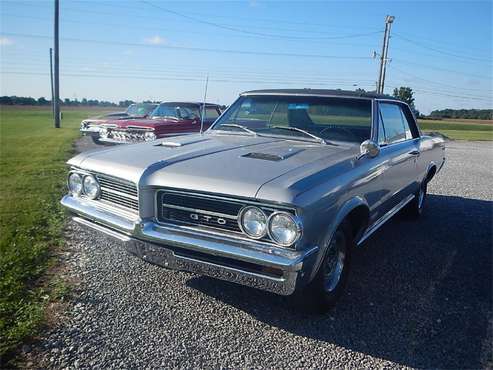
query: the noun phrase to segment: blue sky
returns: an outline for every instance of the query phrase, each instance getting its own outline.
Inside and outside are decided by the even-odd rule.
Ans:
[[[386,82],[387,94],[396,86],[411,86],[416,92],[417,108],[426,113],[433,109],[450,108],[492,108],[493,2],[453,1],[368,1],[320,2],[282,1],[170,2],[157,0],[133,1],[85,1],[61,0],[60,46],[61,98],[92,98],[116,101],[124,99],[141,100],[202,100],[206,78],[209,74],[208,101],[230,104],[241,91],[263,88],[294,88],[298,87],[354,89],[360,87],[369,90],[374,89],[378,71],[378,60],[371,58],[372,50],[380,52],[383,35],[384,19],[387,14],[395,15],[389,51],[390,61]],[[49,73],[49,49],[52,45],[53,1],[0,1],[0,95],[50,96]]]

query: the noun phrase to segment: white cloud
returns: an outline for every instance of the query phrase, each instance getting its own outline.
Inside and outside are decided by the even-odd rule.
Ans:
[[[0,36],[0,46],[4,46],[11,45],[14,43],[13,40],[3,36]]]
[[[162,45],[167,43],[167,39],[164,38],[158,35],[156,35],[149,38],[147,38],[143,41],[147,44],[154,45]]]

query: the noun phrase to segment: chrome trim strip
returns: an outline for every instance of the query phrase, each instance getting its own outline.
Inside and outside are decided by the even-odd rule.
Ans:
[[[374,223],[365,233],[357,243],[358,247],[376,231],[382,226],[393,216],[411,201],[415,198],[415,194],[411,194],[390,210]]]

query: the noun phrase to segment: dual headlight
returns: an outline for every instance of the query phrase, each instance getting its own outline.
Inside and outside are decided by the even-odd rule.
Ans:
[[[91,199],[95,199],[99,196],[100,192],[100,187],[97,181],[93,175],[87,174],[87,175],[74,172],[69,175],[68,180],[68,184],[69,190],[72,195],[79,196],[83,194]]]
[[[254,239],[261,239],[267,235],[276,243],[283,246],[289,246],[295,243],[301,235],[301,226],[294,216],[286,212],[273,212],[268,218],[262,209],[254,206],[247,206],[242,209],[239,214],[238,223],[241,230],[250,237]]]
[[[156,140],[157,136],[156,135],[153,131],[149,131],[145,132],[144,136],[144,140],[147,141],[152,141]]]

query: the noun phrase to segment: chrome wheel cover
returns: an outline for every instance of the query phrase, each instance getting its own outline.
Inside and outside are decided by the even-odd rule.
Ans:
[[[341,232],[337,232],[331,240],[327,250],[327,254],[324,263],[324,288],[326,292],[331,292],[335,290],[339,283],[344,269],[345,257],[345,252],[344,248],[345,240],[344,236]]]

